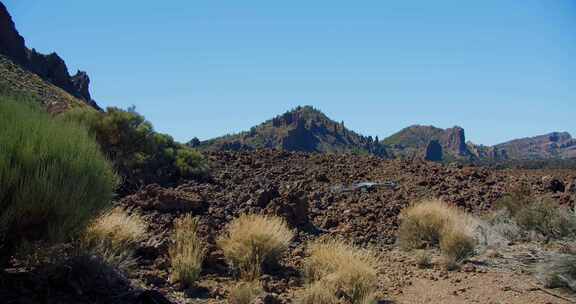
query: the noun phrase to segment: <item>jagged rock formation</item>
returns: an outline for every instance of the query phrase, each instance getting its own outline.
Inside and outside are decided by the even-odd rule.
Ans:
[[[79,71],[73,77],[69,74],[67,66],[63,59],[55,53],[45,55],[40,53],[33,49],[27,49],[24,38],[19,34],[11,17],[4,4],[0,2],[0,53],[21,66],[25,69],[37,75],[44,80],[62,89],[73,96],[82,100],[89,105],[99,110],[99,108],[95,101],[91,98],[89,91],[89,78],[85,72]]]
[[[496,145],[495,147],[506,152],[512,159],[536,159],[559,158],[572,158],[576,157],[576,140],[567,132],[553,132],[548,134],[532,137],[517,139]]]
[[[267,121],[253,128],[249,131],[238,134],[221,137],[203,142],[191,141],[188,145],[211,150],[251,150],[261,148],[269,148],[289,151],[372,154],[383,157],[389,157],[387,150],[381,143],[370,136],[366,137],[358,134],[346,128],[343,122],[335,122],[318,110],[310,106],[304,106],[292,110]]]
[[[458,159],[474,159],[475,155],[470,151],[466,142],[464,129],[460,127],[456,126],[452,128],[442,129],[431,126],[414,125],[406,128],[383,140],[384,144],[388,145],[396,156],[404,158],[423,158],[436,161]]]

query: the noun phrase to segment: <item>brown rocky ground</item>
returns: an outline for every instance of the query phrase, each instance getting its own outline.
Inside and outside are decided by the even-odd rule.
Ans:
[[[335,235],[350,239],[362,245],[374,245],[382,251],[385,262],[382,290],[389,300],[397,299],[398,303],[417,303],[415,297],[425,296],[439,303],[464,303],[463,298],[443,295],[442,291],[450,292],[460,285],[453,280],[465,281],[470,302],[477,298],[482,304],[500,293],[486,293],[488,282],[509,281],[513,288],[523,291],[533,278],[524,272],[529,268],[500,270],[496,267],[486,267],[479,273],[447,273],[440,269],[421,271],[409,262],[410,255],[394,249],[395,235],[400,210],[411,202],[428,197],[439,197],[475,213],[480,213],[490,208],[494,202],[506,192],[522,183],[531,185],[535,193],[551,195],[561,204],[574,204],[573,185],[576,172],[566,171],[492,171],[485,168],[453,166],[427,162],[410,162],[398,160],[386,160],[365,156],[310,154],[263,150],[255,152],[216,152],[209,154],[213,170],[213,181],[205,183],[187,182],[169,190],[153,185],[123,200],[119,203],[143,213],[149,220],[151,233],[159,241],[142,251],[154,252],[149,260],[144,259],[138,274],[148,286],[172,295],[175,301],[184,303],[192,301],[195,291],[188,291],[188,296],[167,282],[166,244],[173,219],[183,212],[193,212],[201,217],[204,237],[212,244],[228,222],[240,213],[269,213],[282,215],[299,231],[292,250],[284,262],[286,268],[263,278],[265,288],[283,301],[290,302],[294,291],[301,287],[302,283],[297,270],[303,255],[304,241],[325,234]],[[197,297],[216,302],[226,297],[226,288],[235,280],[229,275],[218,248],[213,248],[206,264],[207,270],[201,285],[206,288]],[[556,303],[557,298],[538,291],[530,291],[532,295],[526,298],[501,296],[505,303],[521,303],[526,300]],[[434,286],[434,292],[422,294],[418,284]],[[352,187],[360,182],[375,182],[357,188]]]
[[[228,222],[241,213],[264,213],[282,215],[297,231],[297,236],[280,269],[262,276],[261,280],[268,295],[262,303],[291,303],[295,293],[304,286],[299,271],[306,241],[324,235],[340,236],[362,245],[374,246],[382,253],[381,285],[382,303],[568,303],[564,300],[544,291],[530,273],[532,265],[546,256],[546,249],[534,249],[528,244],[518,244],[501,249],[498,254],[477,256],[458,271],[446,272],[437,260],[430,269],[420,269],[414,262],[413,254],[400,251],[394,244],[400,209],[422,198],[438,197],[476,214],[489,210],[494,202],[506,192],[523,183],[530,185],[534,193],[552,197],[560,204],[574,206],[576,172],[567,170],[545,171],[496,171],[478,167],[467,167],[415,161],[387,160],[366,156],[295,153],[260,150],[253,152],[208,152],[212,168],[212,180],[205,182],[188,181],[172,189],[152,184],[116,202],[128,210],[142,214],[148,224],[149,237],[136,252],[139,258],[137,269],[129,275],[133,288],[148,290],[146,294],[132,293],[134,297],[116,298],[118,303],[159,303],[157,291],[175,303],[225,303],[228,289],[235,282],[214,242]],[[169,265],[167,254],[173,220],[185,213],[191,213],[201,218],[201,235],[212,245],[197,289],[182,290],[168,281]]]

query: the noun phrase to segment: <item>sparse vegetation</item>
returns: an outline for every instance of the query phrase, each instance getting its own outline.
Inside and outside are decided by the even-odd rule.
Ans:
[[[81,232],[92,217],[110,204],[118,180],[111,166],[102,154],[98,145],[85,129],[73,123],[56,120],[33,104],[29,99],[0,97],[0,165],[0,182],[2,189],[0,193],[0,228],[3,245],[1,249],[3,255],[8,254],[23,242],[39,240],[58,241],[67,240]]]
[[[460,262],[474,253],[476,242],[473,237],[472,231],[472,217],[454,207],[440,200],[427,200],[420,203],[413,205],[402,211],[401,216],[401,224],[398,234],[400,246],[405,250],[420,249],[435,246],[439,246],[441,251],[447,260],[453,263]]]
[[[440,241],[440,249],[447,261],[453,264],[458,263],[473,255],[475,250],[476,242],[473,237],[464,233],[460,230],[458,230],[462,227],[453,227],[447,229],[443,231]]]
[[[548,239],[555,239],[574,236],[576,233],[576,216],[570,211],[547,198],[534,198],[527,190],[518,190],[506,195],[496,202],[496,207],[509,215],[512,222],[516,224],[525,231],[534,232]]]
[[[252,281],[250,282],[239,282],[230,290],[228,298],[228,303],[233,304],[250,304],[254,302],[258,296],[260,296],[263,292],[261,284],[257,281]]]
[[[92,221],[81,238],[81,247],[91,253],[99,256],[109,264],[120,268],[126,270],[130,268],[134,265],[135,261],[133,257],[134,249],[137,242],[142,240],[146,231],[146,224],[140,216],[134,213],[129,215],[125,210],[119,208],[115,208],[103,214]]]
[[[549,261],[540,265],[537,269],[537,274],[548,288],[557,288],[561,287],[568,288],[576,292],[576,255],[572,254],[562,254],[556,256]]]
[[[258,276],[263,267],[272,267],[278,264],[280,258],[286,250],[294,236],[294,232],[289,228],[285,220],[279,217],[273,216],[249,214],[251,215],[242,215],[229,224],[226,234],[218,240],[218,244],[222,249],[227,260],[234,268],[240,272],[241,276],[247,279],[252,279]]]
[[[324,298],[329,299],[325,293],[319,293],[317,289],[321,285],[313,285],[318,284],[328,286],[327,290],[334,290],[334,295],[343,294],[353,303],[366,303],[372,296],[376,288],[377,276],[377,269],[379,262],[379,258],[372,250],[359,248],[349,243],[333,239],[315,241],[309,245],[309,256],[305,259],[304,270],[305,276],[311,285],[308,297],[314,297],[318,296]]]
[[[120,174],[125,178],[123,190],[135,189],[142,185],[150,183],[157,183],[164,184],[174,182],[181,178],[194,178],[203,177],[208,174],[207,160],[198,151],[176,142],[170,136],[155,132],[151,123],[146,120],[132,108],[126,111],[116,108],[108,108],[105,113],[80,109],[75,109],[64,114],[63,119],[67,121],[74,121],[83,124],[96,138],[102,149],[113,162]]]
[[[332,285],[326,284],[322,281],[318,281],[308,285],[308,286],[299,293],[297,298],[296,303],[301,304],[337,304],[340,302]]]
[[[172,267],[171,277],[173,282],[178,282],[185,286],[190,286],[198,280],[202,269],[202,265],[206,252],[206,244],[199,237],[197,233],[199,223],[198,219],[189,215],[187,215],[175,221],[174,232],[174,243],[169,250]]]
[[[416,265],[421,269],[428,268],[432,266],[432,259],[431,255],[427,252],[423,250],[417,252],[414,256]]]

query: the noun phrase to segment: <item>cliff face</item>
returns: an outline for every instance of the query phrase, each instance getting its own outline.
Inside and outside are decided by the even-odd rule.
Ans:
[[[55,53],[45,55],[40,53],[33,49],[27,49],[24,38],[19,34],[11,17],[5,6],[0,1],[0,54],[4,55],[27,70],[37,75],[43,79],[60,88],[72,95],[84,101],[89,105],[97,109],[100,109],[96,103],[91,97],[89,91],[89,78],[85,72],[79,71],[73,76],[70,75],[66,64],[62,58]]]
[[[474,159],[475,155],[470,151],[466,143],[465,132],[463,128],[456,126],[452,128],[442,129],[431,126],[414,125],[406,128],[383,140],[383,143],[390,146],[393,153],[397,156],[405,158],[411,158],[415,157],[429,160],[440,161],[450,159]]]

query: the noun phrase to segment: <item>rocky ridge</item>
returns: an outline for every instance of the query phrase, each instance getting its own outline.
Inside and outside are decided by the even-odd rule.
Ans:
[[[225,136],[202,142],[193,139],[188,144],[193,147],[197,147],[209,150],[252,150],[262,148],[268,148],[289,151],[328,153],[344,153],[371,154],[386,158],[390,156],[387,151],[377,138],[363,136],[345,127],[344,122],[333,121],[320,111],[310,106],[296,108],[252,128],[248,131],[233,135]]]
[[[78,71],[75,75],[70,75],[66,64],[62,58],[56,53],[52,53],[47,55],[39,53],[34,49],[27,49],[24,38],[18,33],[12,18],[4,4],[0,1],[0,53],[25,69],[37,75],[44,80],[62,89],[77,98],[82,100],[87,104],[97,109],[100,109],[96,103],[91,97],[89,90],[90,79],[86,73],[82,71]]]

